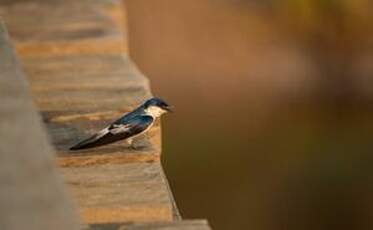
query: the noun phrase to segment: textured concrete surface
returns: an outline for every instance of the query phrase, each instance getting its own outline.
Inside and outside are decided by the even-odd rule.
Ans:
[[[8,230],[28,229],[32,230],[49,229],[78,229],[78,222],[69,199],[63,185],[62,179],[58,174],[54,166],[54,152],[48,141],[39,115],[36,111],[30,97],[28,85],[11,45],[3,24],[0,22],[0,101],[0,193],[0,221],[1,229]]]
[[[171,206],[167,190],[163,183],[162,175],[160,173],[160,163],[131,163],[129,164],[111,164],[97,165],[89,167],[69,168],[63,168],[62,170],[68,185],[70,185],[71,191],[81,208],[81,214],[85,220],[90,223],[112,223],[119,222],[124,220],[141,222],[160,221],[169,221],[172,217]]]
[[[156,223],[138,224],[125,224],[97,225],[93,225],[91,226],[91,230],[97,230],[101,229],[110,230],[209,230],[210,228],[206,220],[183,220],[183,221],[167,222]]]

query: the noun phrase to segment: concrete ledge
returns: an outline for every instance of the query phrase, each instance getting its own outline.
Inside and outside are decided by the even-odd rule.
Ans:
[[[108,229],[115,230],[150,230],[148,229],[155,230],[209,230],[210,228],[208,222],[205,220],[182,220],[184,221],[166,222],[149,223],[143,224],[109,224],[111,225],[105,224],[99,224],[91,225],[91,230],[100,230],[105,229],[110,230]]]
[[[66,0],[62,1],[16,1],[11,4],[0,5],[0,11],[9,25],[24,67],[31,84],[32,96],[42,115],[52,141],[58,153],[57,163],[62,167],[63,174],[72,194],[79,206],[79,211],[85,223],[102,223],[136,221],[144,222],[155,221],[173,221],[174,203],[159,162],[160,156],[160,128],[157,124],[147,136],[139,139],[136,144],[142,148],[137,151],[131,150],[122,142],[96,149],[71,153],[67,149],[79,140],[100,129],[126,112],[131,110],[145,99],[151,96],[148,80],[137,69],[124,52],[120,43],[125,43],[124,26],[118,22],[123,16],[120,1],[105,1],[97,0],[85,1]],[[44,43],[54,47],[52,52],[44,52]],[[93,43],[102,47],[91,52],[87,52]],[[117,48],[107,50],[103,47],[119,44]],[[25,51],[24,44],[31,48]],[[26,17],[31,20],[21,20]],[[75,49],[77,43],[79,48]]]
[[[63,183],[54,166],[53,162],[54,152],[47,139],[41,120],[34,107],[29,94],[29,89],[9,40],[4,24],[0,21],[0,96],[1,100],[0,107],[0,201],[0,221],[1,229],[11,230],[26,229],[34,230],[47,229],[78,229],[78,222],[72,209],[71,204],[64,190]]]

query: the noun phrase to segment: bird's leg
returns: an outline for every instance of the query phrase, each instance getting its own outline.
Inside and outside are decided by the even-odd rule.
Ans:
[[[144,134],[142,134],[142,135],[134,137],[134,138],[127,139],[127,143],[129,144],[129,148],[133,150],[140,150],[145,148],[146,147],[146,143],[143,143],[145,142],[143,141],[147,139],[144,139]]]
[[[132,150],[137,150],[141,149],[141,146],[136,146],[136,141],[134,141],[134,138],[129,138],[131,139],[127,139],[127,142],[129,146],[128,148]]]
[[[136,149],[133,144],[133,140],[134,139],[130,138],[126,140],[128,144],[128,148],[131,149],[135,150]]]

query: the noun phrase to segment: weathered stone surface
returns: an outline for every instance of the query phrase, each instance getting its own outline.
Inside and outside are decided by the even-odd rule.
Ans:
[[[210,228],[206,220],[185,220],[183,221],[177,221],[170,223],[163,223],[143,224],[137,224],[126,226],[122,226],[117,230],[209,230]]]
[[[0,13],[10,29],[10,33],[15,40],[18,52],[23,56],[52,56],[69,55],[78,53],[83,54],[121,53],[127,50],[126,46],[124,26],[125,21],[122,11],[120,1],[114,0],[82,0],[78,1],[66,0],[37,1],[33,0],[19,1],[14,0],[8,4],[1,2]]]
[[[144,222],[155,221],[166,221],[172,220],[172,209],[167,188],[164,186],[164,182],[161,173],[161,167],[159,163],[132,163],[117,165],[113,164],[97,165],[89,167],[65,168],[61,168],[67,183],[79,205],[81,214],[87,223],[108,223],[128,221],[140,221]]]
[[[53,164],[53,150],[49,144],[39,116],[34,108],[30,98],[28,86],[11,46],[3,24],[0,22],[0,101],[0,187],[0,223],[1,229],[17,230],[22,229],[38,230],[43,229],[78,229],[78,225],[70,203],[62,185],[62,181]]]
[[[101,115],[105,115],[105,118],[112,118],[113,115],[118,116],[132,109],[145,99],[151,97],[147,79],[141,75],[127,57],[107,55],[105,56],[81,56],[46,58],[22,58],[26,70],[31,82],[31,86],[35,101],[41,110],[60,117],[48,117],[52,120],[65,122],[72,121],[76,118],[89,118],[86,113],[93,113],[93,119],[99,120]],[[50,112],[59,112],[64,111],[69,112],[67,119],[62,118],[64,114],[53,114]],[[116,114],[107,114],[116,109]]]
[[[184,220],[182,221],[169,222],[157,223],[135,224],[99,224],[91,225],[85,229],[94,230],[209,230],[210,228],[206,220]]]

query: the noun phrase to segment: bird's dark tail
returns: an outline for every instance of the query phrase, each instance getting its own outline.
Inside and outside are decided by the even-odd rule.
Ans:
[[[102,136],[97,134],[90,137],[91,138],[86,139],[71,147],[70,150],[78,150],[92,148],[108,144],[115,142],[119,140],[122,140],[128,137],[129,136],[128,133],[124,133],[120,135],[114,135],[110,132]]]
[[[71,151],[78,150],[88,148],[89,148],[88,145],[83,145],[79,143],[69,148],[69,150],[73,150]]]
[[[96,135],[95,135],[91,137],[82,141],[71,147],[70,146],[70,150],[77,150],[91,148],[96,147],[95,141],[96,142],[97,140]]]

